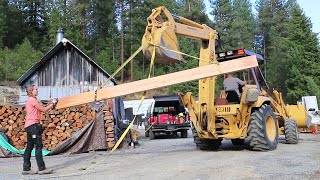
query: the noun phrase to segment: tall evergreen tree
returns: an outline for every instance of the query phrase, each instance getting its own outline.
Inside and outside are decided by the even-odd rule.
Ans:
[[[4,44],[4,40],[5,36],[7,33],[8,28],[7,25],[7,16],[8,8],[7,1],[5,0],[0,0],[0,48],[3,48]]]
[[[66,39],[67,38],[73,42],[76,39],[74,39],[69,35],[74,32],[72,29],[72,20],[71,13],[68,7],[66,0],[49,0],[47,4],[48,14],[50,14],[48,17],[47,21],[48,27],[48,35],[49,39],[47,43],[49,47],[53,47],[55,45],[56,41],[56,33],[58,28],[63,28]]]
[[[231,37],[230,44],[234,49],[245,48],[251,50],[255,49],[254,48],[254,44],[256,32],[256,23],[252,13],[252,10],[251,5],[249,0],[233,0],[232,11],[233,16],[232,21],[230,28],[229,35]]]
[[[205,5],[203,0],[179,0],[178,3],[179,8],[177,8],[177,15],[184,17],[199,24],[206,24],[212,27],[212,23],[209,19],[205,12]],[[178,39],[181,52],[197,57],[201,56],[200,55],[200,49],[201,41],[195,40],[181,36]],[[194,81],[168,87],[169,94],[175,94],[178,92],[192,92],[196,97],[198,94],[198,81]],[[165,72],[174,72],[192,68],[199,66],[199,61],[200,60],[184,56],[186,64],[177,64],[173,66],[168,68]]]
[[[319,78],[315,78],[320,76],[320,69],[319,65],[320,61],[319,53],[319,46],[317,36],[318,35],[312,32],[312,24],[309,18],[307,18],[295,0],[288,2],[288,10],[290,13],[290,19],[289,24],[290,32],[287,39],[286,38],[285,44],[289,49],[288,57],[287,61],[288,67],[288,77],[286,81],[286,85],[288,90],[287,96],[286,96],[289,102],[293,103],[301,99],[301,96],[314,95],[318,97],[318,100],[320,100],[320,82]]]
[[[214,19],[214,28],[218,31],[220,39],[222,40],[224,48],[225,49],[227,50],[234,49],[231,44],[232,40],[230,29],[232,25],[233,20],[232,7],[232,0],[210,0],[210,3],[213,10],[210,14],[213,15]]]
[[[92,8],[91,21],[90,28],[92,32],[90,38],[91,47],[93,47],[93,58],[105,69],[109,72],[113,72],[119,67],[120,63],[119,38],[119,32],[116,19],[116,11],[115,0],[109,1],[97,0],[93,1]]]
[[[43,43],[47,41],[48,29],[46,22],[46,11],[45,0],[23,0],[20,5],[22,6],[20,8],[23,13],[23,14],[25,21],[25,28],[23,28],[23,30],[26,36],[25,37],[29,39],[33,46],[37,49],[41,50],[43,46]]]
[[[288,68],[286,60],[286,55],[288,52],[288,47],[284,46],[284,42],[287,37],[289,32],[288,27],[289,15],[286,9],[285,2],[284,0],[260,0],[258,12],[259,12],[259,27],[262,38],[260,43],[264,51],[264,55],[267,65],[267,79],[272,88],[275,88],[286,94],[286,89],[285,82],[288,77],[287,70],[288,72]]]
[[[94,0],[92,6],[92,11],[93,11],[90,17],[91,20],[92,18],[92,22],[90,22],[90,28],[92,32],[91,35],[91,41],[93,42],[94,52],[99,52],[101,47],[102,49],[108,48],[110,51],[110,59],[112,59],[112,39],[114,39],[116,34],[115,30],[117,30],[115,18],[115,0],[110,1],[96,0]]]
[[[3,42],[5,47],[7,47],[13,49],[17,44],[22,43],[22,42],[26,35],[25,34],[23,30],[25,26],[25,23],[24,18],[22,12],[19,8],[21,6],[19,2],[11,1],[13,2],[8,3],[8,10],[3,12],[6,14],[6,17],[15,17],[13,18],[7,18],[6,21],[6,25],[7,29]]]

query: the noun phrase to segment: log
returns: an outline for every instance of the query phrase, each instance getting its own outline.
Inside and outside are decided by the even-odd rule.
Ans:
[[[110,87],[105,88],[97,90],[97,95],[95,100],[95,92],[93,91],[82,93],[75,95],[64,97],[59,99],[57,106],[58,109],[79,105],[96,101],[98,101],[126,95],[150,90],[168,86],[182,83],[206,78],[219,75],[220,74],[237,71],[244,69],[252,68],[259,66],[255,55],[245,57],[229,61],[219,63],[219,67],[214,64],[195,68],[164,75],[142,80],[132,82]]]
[[[114,141],[110,141],[108,142],[107,143],[107,147],[112,148],[115,144],[115,142]]]

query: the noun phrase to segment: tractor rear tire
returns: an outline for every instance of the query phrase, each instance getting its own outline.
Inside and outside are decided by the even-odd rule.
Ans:
[[[295,120],[293,119],[287,119],[287,121],[286,119],[284,123],[285,135],[285,139],[287,144],[298,144],[299,139],[299,135],[297,127],[297,124]]]
[[[278,140],[278,121],[272,108],[268,105],[263,105],[258,109],[256,110],[251,114],[250,121],[248,129],[248,137],[250,145],[251,146],[253,150],[262,151],[269,151],[274,150],[277,148]]]
[[[192,125],[192,132],[194,140],[194,143],[197,145],[195,146],[201,150],[217,150],[221,144],[222,139],[207,139],[199,138],[198,134],[193,124]]]
[[[233,145],[243,145],[245,143],[245,139],[231,139]]]
[[[188,136],[188,131],[186,130],[181,130],[181,138],[187,138]]]

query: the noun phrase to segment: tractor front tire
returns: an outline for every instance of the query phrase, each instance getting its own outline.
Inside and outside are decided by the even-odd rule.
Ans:
[[[248,137],[250,145],[251,146],[253,150],[262,151],[269,151],[274,150],[277,148],[278,140],[278,122],[276,118],[275,114],[271,106],[267,105],[263,105],[258,109],[256,110],[251,114],[250,121],[248,129]]]
[[[151,130],[149,130],[149,139],[151,140],[155,139],[155,132],[154,132]]]
[[[188,136],[188,130],[181,130],[181,138],[187,138]]]
[[[285,139],[287,144],[298,144],[299,136],[298,130],[297,128],[297,124],[295,120],[293,119],[287,119],[287,121],[286,119],[284,123],[285,135]]]
[[[199,138],[198,134],[193,124],[192,125],[192,132],[194,140],[194,143],[197,145],[195,146],[201,150],[218,150],[218,149],[221,144],[222,139],[207,139]]]

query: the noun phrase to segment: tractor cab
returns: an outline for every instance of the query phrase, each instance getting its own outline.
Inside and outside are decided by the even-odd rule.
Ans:
[[[269,90],[269,87],[259,66],[254,68],[243,70],[241,72],[237,72],[238,75],[242,74],[242,77],[238,77],[244,81],[246,81],[249,86],[246,87],[250,89],[254,88],[259,92],[255,92],[256,95],[261,94],[262,94],[262,90],[260,84],[260,83],[263,84],[267,91]],[[257,59],[259,64],[261,64],[264,62],[264,58],[261,55],[245,49],[238,49],[236,50],[228,51],[224,52],[220,52],[216,53],[218,62],[222,62],[244,57],[249,56],[255,55]],[[240,92],[241,96],[239,96],[237,92],[235,90],[231,90],[227,91],[225,90],[221,91],[220,96],[219,98],[216,98],[215,103],[216,105],[235,104],[240,104],[242,95],[243,93],[244,85],[239,84],[238,87],[238,91]],[[226,78],[226,75],[224,75],[224,78]]]

